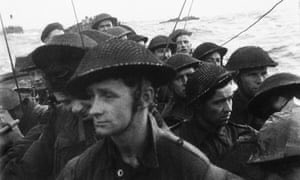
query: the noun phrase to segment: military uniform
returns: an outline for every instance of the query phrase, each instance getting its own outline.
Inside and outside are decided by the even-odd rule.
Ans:
[[[254,136],[256,132],[252,128],[248,126],[238,125],[230,122],[226,125],[222,127],[218,130],[212,129],[196,124],[194,120],[190,120],[184,123],[176,129],[174,131],[175,134],[192,144],[204,152],[213,163],[217,163],[225,154],[229,152],[235,143],[240,139],[248,139]]]
[[[72,158],[83,152],[88,147],[96,141],[94,133],[93,125],[91,121],[84,121],[77,115],[67,108],[64,103],[60,104],[52,104],[47,111],[47,116],[41,120],[43,122],[44,126],[40,135],[39,136],[37,131],[38,139],[34,135],[32,138],[28,138],[29,143],[26,143],[26,152],[21,157],[17,159],[17,162],[12,164],[15,167],[6,167],[6,171],[3,179],[15,178],[18,179],[54,179],[67,162]],[[95,46],[98,44],[91,39],[83,35],[69,33],[67,34],[54,36],[47,45],[39,47],[32,53],[33,61],[37,67],[43,71],[52,91],[60,93],[66,96],[69,95],[64,93],[66,82],[70,79],[85,53],[87,49]],[[84,41],[85,47],[81,47]],[[72,99],[64,99],[68,101]]]
[[[38,124],[43,123],[41,121],[43,114],[47,111],[48,107],[47,105],[42,105],[35,103],[32,101],[28,99],[23,101],[22,106],[24,113],[20,120],[19,127],[21,131],[25,136],[29,130]]]
[[[177,100],[174,99],[175,97],[171,98],[170,98],[168,103],[165,106],[162,112],[162,116],[164,119],[166,123],[171,129],[174,128],[182,122],[188,120],[191,116],[187,107],[186,102],[183,101],[183,99]]]
[[[249,99],[244,96],[240,90],[237,90],[234,94],[232,102],[232,111],[230,119],[231,122],[239,124],[248,125],[258,130],[260,129],[263,124],[264,124],[265,120],[262,119],[254,116],[253,114],[248,111],[248,107]]]
[[[14,163],[10,164],[10,166],[6,166],[6,171],[3,177],[13,177],[15,175],[24,179],[52,179],[56,177],[70,159],[82,153],[88,147],[96,142],[96,140],[92,122],[90,119],[83,122],[76,115],[71,112],[66,110],[61,106],[51,107],[47,113],[47,124],[43,126],[42,132],[32,134],[25,138],[29,141],[23,143],[25,149],[26,149],[24,153],[15,154],[18,156],[23,155],[19,157],[12,158],[11,161],[17,161]]]
[[[165,180],[172,179],[172,180],[183,179],[190,180],[195,179],[199,180],[204,179],[240,179],[232,174],[216,167],[208,162],[210,161],[198,150],[175,136],[169,132],[159,129],[156,124],[154,119],[150,115],[149,119],[151,126],[149,134],[151,138],[144,153],[139,159],[140,167],[134,168],[123,162],[115,144],[109,137],[91,147],[81,155],[70,161],[58,179],[60,180],[64,179],[68,180],[75,179],[82,180],[86,179],[90,180],[97,179],[129,179],[133,180],[137,179],[150,180],[157,180],[161,179]]]

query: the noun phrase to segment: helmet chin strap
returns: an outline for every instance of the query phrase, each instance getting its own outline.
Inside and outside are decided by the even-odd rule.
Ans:
[[[120,134],[127,131],[132,124],[134,120],[134,117],[138,111],[143,109],[147,107],[148,106],[143,105],[141,102],[141,96],[142,92],[143,82],[141,83],[139,83],[134,91],[132,96],[133,100],[133,102],[131,108],[131,114],[130,121],[126,127],[120,132]]]

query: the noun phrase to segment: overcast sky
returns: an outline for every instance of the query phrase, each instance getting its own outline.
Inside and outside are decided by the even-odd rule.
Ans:
[[[178,16],[179,12],[184,0],[102,0],[73,0],[75,4],[78,16],[80,20],[87,16],[93,16],[103,12],[109,13],[122,21],[157,20],[166,20]],[[72,10],[71,0],[0,0],[0,11],[6,24],[18,24],[26,28],[42,28],[48,23],[57,21],[62,23],[66,27],[75,23],[74,14]],[[238,12],[265,11],[272,7],[278,0],[194,0],[191,15],[197,16],[201,18],[201,16],[212,16]],[[285,0],[277,9],[286,10],[286,8],[299,8],[298,0]],[[187,15],[190,4],[192,0],[188,0],[183,15]],[[13,21],[10,20],[9,15],[13,14]]]

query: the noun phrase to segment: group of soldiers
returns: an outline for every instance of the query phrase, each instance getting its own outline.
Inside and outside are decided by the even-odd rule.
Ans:
[[[41,39],[44,44],[16,62],[17,76],[25,72],[30,75],[31,83],[30,88],[1,86],[0,91],[0,179],[6,180],[15,179],[56,179],[60,180],[83,179],[155,179],[223,180],[227,179],[274,180],[294,180],[300,178],[300,135],[300,107],[298,100],[300,84],[300,77],[290,73],[278,73],[268,77],[268,68],[278,65],[265,50],[257,46],[248,46],[242,47],[233,52],[226,63],[222,60],[228,49],[211,42],[205,42],[193,49],[191,43],[192,33],[184,29],[177,29],[168,36],[160,35],[156,36],[147,44],[148,38],[138,34],[130,27],[120,24],[117,19],[108,14],[97,15],[89,29],[77,32],[67,32],[60,23],[49,24],[42,32]]]

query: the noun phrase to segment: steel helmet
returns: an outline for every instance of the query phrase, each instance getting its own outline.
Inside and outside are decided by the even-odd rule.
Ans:
[[[282,159],[293,156],[300,156],[300,118],[299,120],[300,113],[300,106],[296,106],[291,112],[278,112],[273,114],[260,130],[258,134],[258,143],[259,147],[257,152],[251,155],[247,163],[259,163],[277,160]]]
[[[238,49],[231,55],[225,67],[229,70],[236,71],[244,69],[254,68],[265,67],[274,67],[278,65],[278,63],[272,60],[272,59],[266,51],[259,47],[255,46],[246,46]]]

